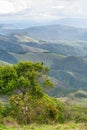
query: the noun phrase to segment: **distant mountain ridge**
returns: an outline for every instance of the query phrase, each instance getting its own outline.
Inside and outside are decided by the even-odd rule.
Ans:
[[[48,25],[46,26],[41,26],[33,27],[25,29],[23,29],[20,31],[19,29],[18,33],[21,34],[30,36],[38,40],[42,40],[49,41],[56,40],[54,41],[59,40],[72,40],[77,41],[75,40],[80,41],[87,41],[87,29],[77,28],[68,26],[60,25]]]
[[[87,18],[61,18],[63,19],[55,20],[54,24],[55,23],[68,26],[76,27],[80,28],[84,28],[85,29],[86,28],[87,30]]]
[[[15,24],[13,28],[12,29],[12,25],[5,25],[1,24],[0,27],[0,34],[6,35],[10,34],[14,33],[12,34],[17,34],[26,35],[34,38],[34,39],[46,41],[51,41],[64,40],[73,41],[71,40],[76,41],[87,41],[87,29],[83,28],[79,28],[78,26],[78,28],[70,26],[58,24],[54,25],[49,25],[39,26],[31,27],[23,29],[22,27],[18,29],[18,28],[15,27]]]

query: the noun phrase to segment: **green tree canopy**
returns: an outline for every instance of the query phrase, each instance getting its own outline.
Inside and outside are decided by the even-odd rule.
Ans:
[[[47,86],[47,82],[48,82],[48,86],[52,86],[52,84],[49,80],[46,75],[49,69],[48,68],[43,66],[41,63],[37,62],[38,63],[26,62],[21,62],[17,64],[12,66],[8,65],[10,66],[4,66],[0,67],[0,94],[6,94],[4,95],[10,94],[10,95],[14,93],[18,93],[18,94],[22,93],[26,93],[26,92],[30,93],[34,95],[42,94],[43,93],[42,90],[42,86]]]
[[[32,97],[36,99],[36,98],[38,99],[42,98],[44,94],[42,88],[42,87],[53,86],[53,83],[51,83],[46,74],[48,74],[47,73],[49,69],[40,63],[39,62],[35,63],[29,62],[21,62],[15,65],[3,66],[0,67],[0,94],[9,95],[10,97],[10,102],[15,105],[20,107],[26,117],[26,118],[29,122],[29,106],[30,108],[29,103],[31,99],[32,101]]]

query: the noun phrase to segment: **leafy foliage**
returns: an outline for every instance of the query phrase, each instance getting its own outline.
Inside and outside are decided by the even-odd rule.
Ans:
[[[31,119],[32,116],[28,114],[30,113],[31,115],[31,110],[33,110],[31,106],[33,106],[33,102],[36,101],[37,98],[38,100],[43,97],[44,94],[42,90],[42,85],[45,85],[44,82],[46,82],[46,86],[48,81],[48,86],[51,86],[51,84],[53,85],[47,78],[47,76],[45,76],[48,70],[46,66],[45,68],[41,63],[24,62],[20,62],[19,64],[11,66],[1,66],[0,71],[0,94],[9,95],[10,97],[10,102],[11,108],[15,108],[14,112],[15,114],[17,110],[19,114],[18,121],[21,116],[25,117],[26,123],[28,123],[32,120]],[[42,77],[44,74],[44,78]]]
[[[53,124],[58,122],[63,123],[66,121],[71,120],[73,120],[77,122],[86,122],[87,120],[86,116],[84,115],[87,115],[87,110],[86,110],[83,108],[75,106],[67,105],[67,104],[57,100],[56,98],[53,98],[44,93],[45,88],[47,87],[47,89],[51,87],[52,86],[53,88],[53,84],[46,75],[49,69],[42,64],[38,62],[37,63],[27,62],[21,62],[19,63],[14,65],[0,66],[0,93],[1,95],[5,95],[9,98],[8,102],[4,105],[0,104],[0,121],[4,123],[14,121],[14,123],[17,122],[20,124],[27,124],[35,122],[38,123],[49,123]],[[44,90],[43,88],[44,86]]]

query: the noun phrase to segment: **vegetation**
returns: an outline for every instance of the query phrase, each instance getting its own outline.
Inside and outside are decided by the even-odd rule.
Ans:
[[[0,90],[1,98],[4,94],[6,97],[6,99],[7,101],[0,103],[0,120],[1,128],[5,129],[5,126],[11,126],[11,125],[16,127],[18,124],[21,125],[27,125],[31,123],[46,124],[53,124],[69,122],[70,121],[78,123],[86,123],[87,121],[87,109],[84,108],[79,106],[73,105],[68,104],[68,102],[63,103],[65,102],[60,101],[55,98],[51,97],[46,94],[45,93],[45,89],[50,89],[50,87],[53,87],[53,83],[49,80],[48,76],[46,75],[49,70],[49,69],[42,64],[38,62],[37,63],[27,62],[20,62],[19,64],[13,65],[0,66]],[[40,125],[40,128],[36,127],[36,128],[34,126],[34,129],[42,129],[43,130]],[[51,127],[51,126],[47,126],[49,130]],[[28,125],[29,129],[32,129],[29,127]],[[60,127],[62,126],[58,126],[56,127]],[[55,126],[54,129],[55,130]]]
[[[85,123],[81,123],[67,122],[69,123],[61,124],[57,124],[53,125],[47,124],[43,124],[39,125],[41,124],[36,125],[38,124],[33,124],[27,125],[25,126],[26,125],[18,126],[20,125],[10,126],[1,126],[0,128],[4,130],[18,130],[16,129],[21,130],[87,130],[87,125]]]

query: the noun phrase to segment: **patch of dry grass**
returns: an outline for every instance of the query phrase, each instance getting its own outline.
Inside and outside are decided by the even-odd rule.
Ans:
[[[25,126],[19,126],[13,127],[15,126],[11,127],[13,126],[3,126],[2,129],[0,129],[1,130],[87,130],[87,123],[82,123],[78,124],[71,122],[70,122],[63,124],[49,125],[45,125],[41,124],[43,125],[33,124]]]

